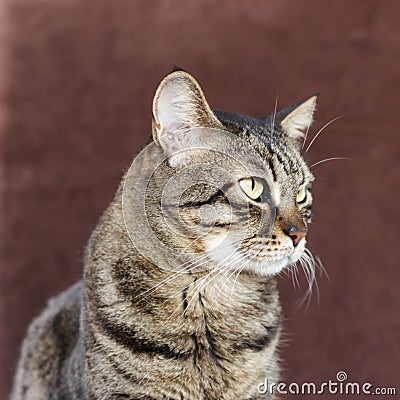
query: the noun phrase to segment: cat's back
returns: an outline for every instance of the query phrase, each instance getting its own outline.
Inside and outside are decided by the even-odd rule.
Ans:
[[[69,398],[61,397],[63,393],[68,394],[68,384],[61,377],[66,375],[67,370],[78,369],[74,362],[74,357],[70,356],[76,351],[80,352],[76,347],[78,342],[80,313],[82,290],[82,283],[78,282],[66,291],[49,301],[47,308],[31,324],[23,344],[18,370],[10,400],[31,399],[29,400],[44,399]]]

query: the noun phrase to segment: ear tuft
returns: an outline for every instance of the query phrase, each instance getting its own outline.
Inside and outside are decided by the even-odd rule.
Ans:
[[[176,65],[173,65],[173,67],[170,73],[176,72],[178,71],[183,72],[187,72],[184,69]]]
[[[165,77],[158,87],[153,100],[153,139],[158,142],[169,157],[171,162],[172,155],[180,150],[189,148],[193,145],[191,138],[190,130],[195,128],[214,127],[221,127],[220,123],[211,110],[198,83],[191,75],[186,72],[179,70],[171,73]]]
[[[305,131],[307,131],[311,125],[313,121],[313,117],[316,106],[316,103],[318,95],[314,95],[305,101],[289,109],[285,112],[284,110],[278,114],[286,113],[280,123],[281,127],[288,137],[294,140],[300,139],[304,137]]]

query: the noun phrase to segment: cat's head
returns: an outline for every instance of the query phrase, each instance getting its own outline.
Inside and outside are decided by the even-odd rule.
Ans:
[[[299,260],[305,250],[307,229],[311,221],[312,194],[311,189],[313,177],[300,153],[303,138],[312,121],[316,100],[316,95],[297,105],[277,112],[267,118],[256,118],[211,110],[199,85],[191,75],[182,71],[175,71],[167,76],[158,87],[153,102],[153,147],[142,170],[149,168],[149,158],[153,164],[146,180],[146,190],[148,194],[144,197],[146,221],[157,240],[174,253],[172,261],[183,254],[189,257],[185,265],[193,270],[209,268],[248,272],[264,275],[273,275]],[[137,238],[141,225],[136,226],[134,234]],[[145,251],[149,252],[149,245],[145,244]]]

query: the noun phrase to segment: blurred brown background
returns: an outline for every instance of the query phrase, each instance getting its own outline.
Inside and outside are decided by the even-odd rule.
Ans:
[[[395,1],[203,1],[63,0],[1,0],[0,5],[0,371],[0,398],[6,398],[23,336],[30,321],[45,305],[48,298],[64,289],[80,277],[82,252],[86,241],[100,214],[112,197],[121,175],[149,133],[152,96],[159,81],[175,64],[196,75],[213,107],[257,116],[272,113],[277,94],[280,106],[287,106],[320,91],[319,106],[311,137],[328,121],[340,114],[344,117],[328,127],[306,156],[310,163],[333,156],[351,157],[352,161],[331,161],[315,167],[315,218],[309,240],[311,249],[322,258],[330,278],[319,277],[320,302],[315,294],[308,309],[295,308],[305,289],[295,291],[289,278],[280,279],[286,318],[287,344],[281,349],[286,382],[325,381],[335,378],[337,371],[345,370],[353,382],[369,381],[378,386],[396,386],[400,392],[399,248],[400,136],[398,129],[400,78],[400,3]]]

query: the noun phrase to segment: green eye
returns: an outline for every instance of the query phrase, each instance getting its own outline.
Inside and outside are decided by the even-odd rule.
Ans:
[[[296,202],[298,203],[302,203],[306,201],[307,197],[307,190],[303,187],[302,189],[301,187],[297,194],[296,198]]]
[[[245,178],[240,180],[239,183],[241,188],[248,197],[253,200],[257,200],[261,195],[263,193],[264,187],[262,180],[258,178],[251,177],[249,178]]]

